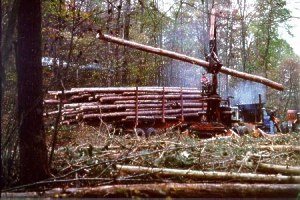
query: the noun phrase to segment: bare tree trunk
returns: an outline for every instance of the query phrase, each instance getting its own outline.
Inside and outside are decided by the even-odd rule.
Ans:
[[[35,0],[29,1],[25,0],[21,0],[18,15],[18,32],[17,55],[17,76],[18,80],[17,84],[18,88],[18,112],[19,134],[20,167],[20,182],[23,184],[38,181],[47,178],[49,174],[45,136],[43,124],[43,112],[42,77],[41,54],[41,0]]]
[[[4,30],[3,37],[3,41],[5,41],[2,45],[2,62],[4,69],[8,61],[10,55],[13,49],[12,46],[13,37],[17,21],[17,16],[16,14],[19,7],[19,4],[20,0],[14,0],[12,4],[12,7],[10,12],[9,12],[7,25]],[[2,77],[2,78],[3,83],[5,79],[3,79],[5,77]],[[4,76],[4,70],[2,75]],[[2,25],[2,22],[1,23]]]
[[[243,70],[245,73],[246,69],[246,56],[247,58],[246,53],[246,31],[247,33],[246,29],[245,14],[246,5],[246,1],[244,0],[244,1],[239,3],[241,4],[240,7],[240,12],[242,13],[241,26],[241,38],[242,42],[241,40],[242,46],[242,62]]]
[[[125,4],[124,21],[124,39],[129,40],[130,23],[130,19],[131,13],[130,15],[131,4],[131,0],[126,0]],[[124,46],[123,53],[122,73],[122,85],[127,85],[128,83],[128,52],[127,47]]]
[[[189,198],[197,198],[201,197],[205,199],[210,198],[215,199],[216,197],[223,198],[227,197],[228,198],[258,198],[293,199],[297,199],[296,197],[300,190],[299,184],[252,184],[230,183],[155,183],[141,184],[135,183],[137,184],[126,184],[106,185],[94,187],[74,188],[67,188],[62,190],[54,189],[42,193],[40,192],[29,192],[5,193],[1,196],[4,198],[54,198],[61,196],[68,198],[134,198],[134,199],[143,197],[146,198],[152,197],[153,198],[180,198],[184,199]]]
[[[122,197],[126,198],[131,197],[155,197],[164,198],[168,197],[175,198],[200,198],[198,197],[207,198],[225,197],[234,198],[240,197],[255,198],[253,197],[262,198],[260,197],[268,198],[295,198],[299,192],[299,184],[251,184],[229,183],[182,183],[158,183],[154,184],[136,184],[101,186],[93,188],[84,188],[70,189],[67,197],[84,198],[93,198],[97,197],[99,198],[103,197],[107,198],[116,197]]]
[[[2,78],[4,75],[4,69],[2,63],[2,0],[0,0],[0,23],[1,21],[0,28],[0,150],[1,148],[0,155],[0,195],[1,197],[1,193],[3,184],[3,175],[2,170],[3,172],[2,161],[2,98],[3,100],[2,95],[3,93],[2,80],[3,82]]]

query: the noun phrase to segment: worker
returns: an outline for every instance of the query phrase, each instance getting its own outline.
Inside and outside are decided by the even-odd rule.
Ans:
[[[276,116],[276,111],[277,109],[276,108],[270,112],[270,134],[275,134],[275,127],[277,132],[278,131],[281,132],[281,130],[279,126],[279,120]]]
[[[209,90],[209,80],[205,73],[202,73],[201,81],[202,89],[203,94],[205,92],[206,94]]]

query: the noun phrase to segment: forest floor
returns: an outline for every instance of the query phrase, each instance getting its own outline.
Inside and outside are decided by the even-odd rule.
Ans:
[[[181,133],[180,131],[171,129],[162,131],[148,138],[140,137],[130,134],[116,134],[105,126],[95,128],[95,127],[81,125],[79,126],[70,126],[60,130],[57,147],[55,151],[51,169],[54,177],[31,186],[45,192],[33,193],[33,195],[53,197],[200,197],[297,197],[300,193],[300,134],[294,132],[286,134],[277,134],[273,136],[265,136],[256,134],[221,136],[203,139],[196,134]]]

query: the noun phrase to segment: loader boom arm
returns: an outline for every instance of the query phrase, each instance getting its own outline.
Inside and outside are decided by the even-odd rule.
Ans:
[[[104,34],[102,34],[99,30],[97,35],[100,40],[102,40],[129,47],[139,50],[163,56],[197,65],[205,68],[209,70],[211,66],[210,66],[209,62],[182,54],[167,50],[137,43],[135,42],[122,39],[108,35]],[[222,66],[219,72],[239,78],[263,84],[274,89],[282,91],[284,89],[283,85],[263,77],[242,72],[228,68]]]

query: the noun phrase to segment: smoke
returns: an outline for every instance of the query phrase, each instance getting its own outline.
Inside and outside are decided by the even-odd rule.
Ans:
[[[266,100],[266,87],[261,84],[248,81],[242,81],[244,82],[239,82],[236,87],[233,88],[232,96],[234,97],[233,101],[233,105],[244,104],[248,104],[259,103],[259,94],[261,94],[261,100],[263,104]]]
[[[176,52],[200,59],[204,59],[204,49],[208,44],[207,33],[199,22],[191,17],[189,23],[179,23],[174,26],[170,31],[166,31],[163,38],[164,48]],[[188,63],[176,60],[171,60],[165,68],[165,81],[166,85],[172,86],[189,87],[195,87],[200,88],[200,80],[202,72],[206,72],[204,68]]]
[[[193,87],[200,88],[200,84],[201,72],[205,70],[201,68],[201,67],[179,61],[174,60],[166,67],[165,71],[166,75],[165,85],[167,86],[188,87]]]

